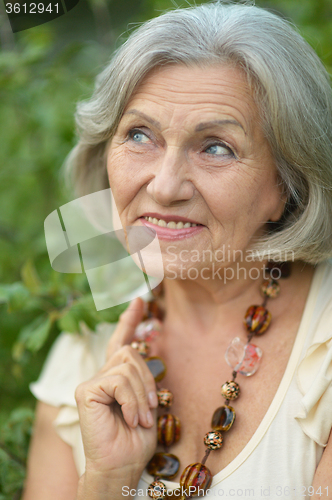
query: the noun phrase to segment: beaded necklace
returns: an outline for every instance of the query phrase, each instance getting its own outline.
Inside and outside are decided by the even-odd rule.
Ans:
[[[148,312],[143,321],[136,329],[134,339],[131,344],[144,358],[156,381],[159,407],[165,410],[164,414],[158,417],[157,426],[158,441],[164,448],[164,452],[155,453],[147,465],[147,472],[155,478],[149,487],[147,492],[152,499],[162,499],[162,498],[183,500],[205,494],[212,482],[212,475],[210,471],[205,465],[211,451],[221,449],[223,442],[222,433],[230,430],[234,423],[236,415],[235,411],[230,402],[236,400],[240,394],[240,386],[235,380],[239,374],[246,376],[251,376],[257,371],[262,355],[262,350],[250,342],[254,335],[261,336],[268,328],[271,321],[271,314],[265,307],[269,298],[277,298],[280,290],[279,279],[288,277],[290,273],[290,264],[285,262],[279,263],[269,262],[265,268],[269,275],[268,279],[262,283],[260,290],[264,298],[262,305],[252,305],[247,310],[243,321],[247,336],[247,342],[238,337],[233,338],[226,351],[225,358],[228,364],[232,369],[232,379],[225,382],[221,387],[221,395],[225,399],[224,404],[216,409],[212,417],[211,430],[204,437],[206,452],[201,462],[190,464],[183,471],[180,480],[180,488],[170,493],[161,479],[174,479],[180,467],[180,461],[175,455],[168,453],[170,446],[179,440],[181,431],[180,421],[176,416],[168,413],[173,401],[173,396],[170,390],[160,387],[159,383],[166,374],[166,367],[164,361],[158,356],[149,357],[149,342],[159,334],[162,328],[163,311],[158,307],[155,299],[162,294],[162,285],[153,290],[154,299],[148,302]]]

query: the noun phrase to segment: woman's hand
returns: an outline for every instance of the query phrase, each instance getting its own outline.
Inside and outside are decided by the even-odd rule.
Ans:
[[[140,355],[129,345],[133,338],[135,329],[143,317],[144,301],[137,297],[120,317],[119,323],[109,342],[107,354],[107,362],[94,378],[79,385],[75,393],[79,414],[86,461],[86,471],[92,473],[122,481],[124,485],[136,485],[144,468],[155,451],[157,438],[156,436],[155,409],[158,405],[155,381],[145,362]]]

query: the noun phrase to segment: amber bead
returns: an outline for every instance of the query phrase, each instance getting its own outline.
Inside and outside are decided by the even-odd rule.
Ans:
[[[230,400],[234,400],[238,398],[240,394],[240,388],[236,381],[227,381],[222,385],[221,390],[221,395],[226,399]]]
[[[225,405],[216,409],[213,415],[212,419],[211,426],[213,430],[222,431],[228,431],[234,423],[236,415],[233,407]]]
[[[139,341],[133,340],[135,341],[131,342],[131,347],[138,351],[139,354],[143,357],[147,357],[149,353],[150,349],[148,344],[144,341]]]
[[[248,332],[258,335],[260,335],[266,331],[271,321],[271,314],[265,307],[261,306],[254,305],[249,307],[245,315],[244,324]]]
[[[155,481],[149,485],[148,491],[148,495],[153,499],[160,499],[165,497],[167,490],[167,489],[164,483],[160,481]]]
[[[161,452],[154,455],[150,461],[147,466],[147,472],[151,475],[160,477],[164,479],[171,479],[175,477],[179,469],[180,464],[179,460],[175,455],[167,453],[163,453]]]
[[[269,280],[266,281],[265,280],[261,286],[261,291],[263,295],[269,298],[275,298],[279,295],[280,291],[280,286],[278,282],[272,279]]]
[[[147,302],[147,312],[144,316],[143,320],[145,320],[152,317],[155,318],[160,319],[158,320],[163,321],[165,315],[164,311],[160,308],[155,300],[152,300]]]
[[[155,298],[160,297],[164,294],[164,288],[163,281],[162,281],[155,287],[151,289],[152,294]]]
[[[204,465],[200,463],[195,463],[187,466],[183,472],[180,479],[180,486],[187,490],[189,496],[199,496],[208,489],[211,484],[212,480],[212,475],[209,469]]]
[[[210,431],[205,435],[204,439],[204,443],[207,447],[208,448],[212,450],[216,450],[221,448],[223,441],[223,439],[222,434],[218,431]]]
[[[161,389],[157,391],[158,402],[159,406],[164,408],[168,408],[172,405],[173,401],[173,396],[172,392],[167,389],[163,388],[161,388]]]
[[[166,414],[158,417],[157,426],[158,442],[165,446],[170,446],[179,440],[181,427],[179,419],[175,416],[171,414]]]
[[[161,358],[156,356],[152,356],[154,357],[149,357],[145,359],[146,362],[156,382],[157,382],[161,381],[164,377],[166,373],[166,368],[165,364]]]

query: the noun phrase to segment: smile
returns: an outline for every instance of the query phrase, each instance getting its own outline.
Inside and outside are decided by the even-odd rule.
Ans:
[[[140,220],[144,226],[153,230],[157,235],[160,240],[166,240],[173,241],[186,239],[198,234],[203,230],[205,226],[199,224],[186,221],[177,221],[177,222],[169,220],[169,223],[165,220],[154,217],[148,216],[142,216]]]
[[[160,227],[165,227],[177,230],[178,229],[188,228],[193,227],[195,227],[199,224],[187,222],[178,221],[180,222],[171,221],[167,223],[165,220],[151,217],[144,217],[144,219],[151,223]]]

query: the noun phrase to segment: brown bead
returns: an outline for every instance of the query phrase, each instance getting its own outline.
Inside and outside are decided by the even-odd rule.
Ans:
[[[204,439],[204,443],[207,447],[208,448],[212,450],[220,449],[222,445],[223,441],[223,439],[222,434],[218,431],[210,431],[205,435]]]
[[[157,426],[158,442],[165,446],[170,446],[178,441],[180,437],[180,433],[181,427],[179,419],[175,416],[171,414],[166,414],[158,417]]]
[[[212,480],[212,475],[209,469],[204,465],[200,463],[195,463],[187,466],[183,472],[180,479],[180,486],[188,492],[188,496],[199,496],[208,489],[211,484]]]
[[[280,291],[280,286],[278,282],[272,279],[269,280],[266,281],[265,280],[261,286],[261,291],[263,295],[269,298],[275,298],[279,295]]]
[[[233,407],[225,405],[216,409],[213,415],[212,419],[211,426],[213,430],[224,431],[228,431],[234,423],[236,415]]]
[[[244,324],[248,332],[258,335],[260,335],[266,331],[271,321],[271,314],[265,307],[261,306],[254,305],[249,307],[245,315]]]
[[[164,408],[168,408],[172,405],[173,401],[173,396],[172,392],[167,389],[163,388],[161,388],[161,389],[157,391],[158,402],[159,406]]]
[[[287,278],[290,276],[291,272],[291,267],[290,262],[277,262],[269,261],[266,267],[268,270],[272,279],[277,280],[281,278]]]
[[[163,281],[157,285],[157,286],[152,289],[151,290],[153,297],[156,298],[162,296],[164,293],[164,288]]]
[[[149,357],[145,359],[146,362],[156,382],[157,382],[161,381],[164,377],[166,373],[166,367],[164,362],[160,357],[154,356],[153,357]]]
[[[160,477],[164,479],[173,479],[176,475],[179,469],[180,464],[179,460],[175,455],[167,453],[161,453],[163,452],[155,454],[147,465],[147,472],[151,475]]]
[[[135,341],[131,342],[131,347],[138,351],[138,352],[141,356],[145,358],[146,357],[149,355],[150,348],[146,341],[141,341],[133,340]]]
[[[149,485],[148,491],[148,495],[153,499],[160,499],[165,497],[167,490],[167,489],[164,483],[160,481],[155,481]]]
[[[155,300],[152,300],[147,302],[147,313],[143,316],[143,321],[152,317],[155,318],[160,319],[158,320],[163,321],[165,315],[164,311],[160,308]]]
[[[234,400],[238,398],[240,394],[240,388],[236,381],[227,381],[222,385],[221,390],[221,394],[225,399],[230,400]]]

